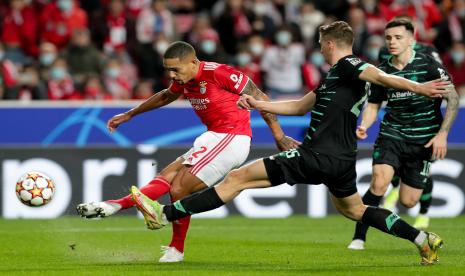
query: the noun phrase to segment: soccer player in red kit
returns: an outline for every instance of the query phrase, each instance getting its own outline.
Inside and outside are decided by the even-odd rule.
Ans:
[[[134,116],[166,105],[176,100],[182,95],[189,101],[202,122],[207,127],[207,131],[196,138],[192,148],[165,168],[149,183],[140,189],[145,195],[154,200],[169,192],[173,202],[195,192],[214,185],[233,169],[240,166],[246,159],[249,152],[252,133],[250,125],[250,112],[237,107],[236,103],[239,99],[241,94],[247,94],[259,100],[268,100],[267,96],[257,88],[255,84],[244,74],[226,65],[210,62],[198,61],[194,49],[190,44],[178,41],[171,44],[164,54],[164,66],[173,82],[169,87],[157,93],[136,107],[124,113],[116,115],[109,120],[107,126],[112,133],[119,125],[130,120]],[[129,194],[121,199],[79,204],[76,209],[80,215],[87,218],[111,216],[121,210],[135,206]],[[162,247],[164,253],[159,262],[179,262],[184,260],[184,243],[191,217],[186,217],[173,224],[173,235],[170,245]],[[287,150],[298,146],[298,142],[284,134],[275,115],[268,113],[260,113],[270,128],[280,150]]]

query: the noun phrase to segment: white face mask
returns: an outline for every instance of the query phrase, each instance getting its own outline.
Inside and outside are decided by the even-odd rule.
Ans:
[[[263,53],[264,49],[264,47],[262,43],[253,43],[249,45],[250,50],[254,56],[259,56]]]
[[[169,43],[166,41],[158,41],[154,46],[155,51],[161,55],[163,55],[168,47],[169,47]]]
[[[5,55],[3,51],[0,51],[0,61],[3,60],[4,56]]]
[[[245,53],[241,53],[236,56],[236,59],[239,66],[244,66],[250,63],[251,61],[251,56],[249,54]]]
[[[215,41],[211,40],[205,40],[201,42],[201,47],[202,51],[203,51],[208,54],[211,54],[215,53],[217,46]]]
[[[258,3],[254,5],[253,9],[255,14],[259,16],[265,15],[265,14],[267,11],[267,4],[265,3]]]
[[[287,31],[279,31],[276,35],[276,41],[278,45],[283,46],[289,45],[291,43],[292,37],[291,33]]]

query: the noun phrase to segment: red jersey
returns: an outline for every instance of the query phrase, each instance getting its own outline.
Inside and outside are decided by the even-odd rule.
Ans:
[[[250,125],[250,112],[243,109],[239,109],[236,104],[239,99],[241,93],[249,79],[246,75],[238,71],[227,65],[210,62],[201,62],[198,72],[194,80],[182,85],[175,82],[172,83],[169,89],[174,93],[182,93],[187,100],[189,100],[196,113],[207,127],[209,131],[224,133],[238,134],[252,136],[252,131]]]

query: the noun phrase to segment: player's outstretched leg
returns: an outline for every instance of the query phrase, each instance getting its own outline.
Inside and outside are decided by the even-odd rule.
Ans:
[[[432,201],[432,197],[433,181],[431,176],[429,176],[426,184],[422,194],[419,201],[420,205],[420,209],[419,214],[416,218],[415,222],[414,222],[413,226],[418,229],[427,229],[429,226],[430,219],[427,213]]]
[[[396,214],[386,209],[378,208],[368,206],[362,217],[362,222],[392,235],[409,240],[415,244],[419,250],[422,265],[431,265],[438,261],[438,254],[439,250],[443,245],[443,240],[436,234],[429,232],[421,231],[416,229],[403,220]]]
[[[100,202],[82,203],[77,206],[77,210],[78,214],[85,218],[107,217],[112,215],[122,210],[130,208],[134,206],[134,203],[132,199],[131,194],[116,200],[111,200]],[[145,186],[140,189],[146,195],[152,199],[157,199],[168,192],[170,188],[170,183],[162,176],[157,176],[150,182]]]

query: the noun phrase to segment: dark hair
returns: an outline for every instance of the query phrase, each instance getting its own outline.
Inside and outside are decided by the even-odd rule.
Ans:
[[[406,18],[396,18],[387,23],[385,30],[396,27],[400,26],[404,26],[406,30],[414,34],[414,27],[412,21]]]
[[[348,46],[352,47],[354,38],[354,34],[352,29],[347,22],[341,21],[336,21],[328,25],[324,25],[319,27],[319,32],[322,37],[335,41],[339,45]]]
[[[164,54],[164,59],[177,58],[181,60],[190,55],[195,55],[195,49],[188,43],[181,41],[176,41],[169,45],[167,49]]]

